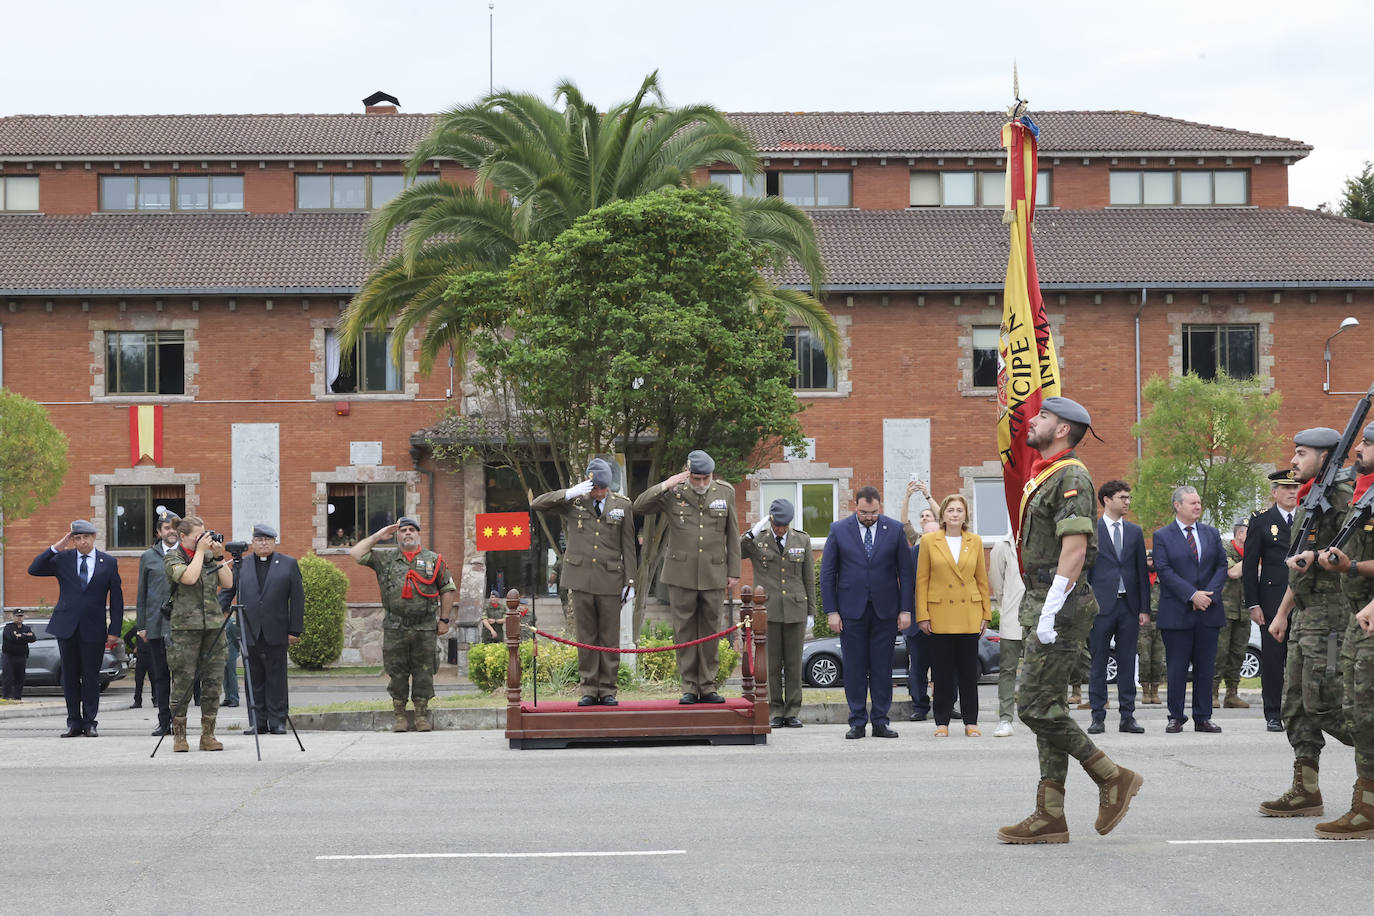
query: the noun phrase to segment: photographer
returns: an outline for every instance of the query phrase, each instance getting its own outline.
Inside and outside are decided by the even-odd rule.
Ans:
[[[218,589],[232,586],[232,568],[224,560],[224,536],[206,529],[201,518],[190,516],[177,523],[180,545],[167,553],[164,562],[165,573],[172,590],[171,643],[168,652],[171,684],[173,751],[188,752],[186,713],[192,684],[199,661],[201,725],[200,748],[203,752],[223,750],[223,746],[214,736],[225,656],[225,644],[221,628],[225,617],[217,598]]]

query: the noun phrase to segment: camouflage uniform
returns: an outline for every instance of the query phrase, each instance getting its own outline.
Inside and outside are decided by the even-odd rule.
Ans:
[[[1241,665],[1250,640],[1251,620],[1243,599],[1241,579],[1228,577],[1222,589],[1222,598],[1226,621],[1219,633],[1214,681],[1214,687],[1225,681],[1230,691],[1239,686]],[[1233,540],[1225,544],[1228,571],[1242,564],[1242,557]]]
[[[1158,703],[1157,699],[1150,699],[1157,694],[1158,684],[1165,680],[1166,673],[1162,635],[1156,624],[1160,592],[1159,584],[1155,581],[1151,586],[1151,596],[1149,612],[1149,622],[1141,625],[1138,638],[1137,655],[1139,666],[1139,678],[1142,685],[1151,685],[1152,689],[1144,702],[1149,703]]]
[[[407,699],[425,703],[434,696],[434,675],[437,669],[436,640],[440,599],[422,596],[419,589],[432,593],[450,592],[456,589],[445,563],[434,551],[421,549],[409,561],[399,548],[373,549],[362,555],[358,562],[372,569],[377,576],[384,611],[383,628],[383,654],[384,670],[389,677],[388,692],[394,702],[404,705]],[[411,585],[411,598],[403,597],[408,574],[412,569],[421,580],[433,580],[433,584]]]
[[[167,578],[173,589],[170,644],[167,649],[170,678],[171,715],[175,718],[185,718],[199,662],[199,705],[203,717],[214,717],[218,710],[226,660],[226,643],[222,628],[226,617],[218,599],[219,581],[216,561],[207,555],[204,560],[200,578],[194,586],[179,581],[194,558],[179,547],[166,552],[163,562]]]
[[[1037,735],[1041,777],[1062,785],[1066,779],[1069,754],[1083,762],[1098,750],[1067,710],[1066,691],[1080,660],[1080,651],[1097,612],[1096,600],[1087,584],[1096,553],[1095,488],[1085,467],[1070,464],[1045,480],[1027,502],[1020,532],[1021,559],[1026,593],[1021,605],[1020,620],[1025,633],[1024,652],[1017,692],[1019,718]],[[1055,619],[1056,641],[1045,646],[1034,633],[1058,564],[1064,535],[1087,535],[1089,542],[1082,572]]]
[[[1374,633],[1366,633],[1352,614],[1346,629],[1341,653],[1342,699],[1343,712],[1355,750],[1355,763],[1357,778],[1374,781]],[[1374,518],[1370,518],[1362,529],[1357,529],[1343,551],[1354,561],[1374,560]],[[1374,579],[1363,577],[1343,579],[1343,592],[1353,611],[1358,612],[1374,600]]]

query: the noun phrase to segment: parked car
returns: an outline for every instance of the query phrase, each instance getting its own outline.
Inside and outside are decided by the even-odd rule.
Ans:
[[[1251,678],[1260,676],[1261,660],[1261,639],[1259,626],[1252,621],[1248,643],[1244,657],[1241,664],[1240,673],[1241,678]],[[1107,679],[1109,684],[1115,684],[1117,675],[1117,660],[1115,650],[1114,639],[1108,659],[1107,668]]]
[[[47,633],[48,619],[27,620],[37,638],[31,645],[26,671],[25,687],[61,687],[61,661],[56,638]],[[112,681],[126,677],[128,672],[127,654],[121,639],[113,650],[109,649],[105,651],[100,674],[100,688],[103,692]]]
[[[833,636],[806,642],[803,647],[802,662],[804,684],[816,687],[838,687],[843,685],[843,668],[839,636]],[[980,682],[994,681],[1000,668],[1000,637],[996,631],[989,629],[982,636],[979,643]],[[896,638],[893,653],[893,682],[903,682],[907,681],[908,655],[905,637],[899,633]]]

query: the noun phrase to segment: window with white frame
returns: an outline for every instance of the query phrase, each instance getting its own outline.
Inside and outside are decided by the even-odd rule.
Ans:
[[[792,481],[768,480],[760,482],[761,504],[766,508],[775,499],[783,498],[789,500],[797,510],[791,526],[804,531],[814,539],[823,539],[827,536],[830,526],[837,518],[838,509],[837,482],[804,480]]]
[[[35,176],[0,176],[0,211],[17,212],[30,212],[39,210],[39,179]]]
[[[1109,179],[1109,203],[1114,206],[1241,206],[1249,204],[1247,170],[1112,170]]]
[[[973,498],[971,526],[976,533],[985,540],[1008,538],[1011,530],[1005,494],[1004,483],[1002,477],[978,477],[972,479]]]
[[[100,209],[106,211],[177,211],[242,210],[244,206],[243,176],[239,175],[218,175],[214,176],[100,176]]]
[[[722,172],[712,171],[710,175],[710,182],[723,187],[733,195],[739,197],[750,197],[759,198],[765,196],[765,176],[761,173],[757,174],[751,179],[746,179],[740,172]]]
[[[317,174],[319,175],[297,175],[297,210],[369,210],[379,208],[399,194],[407,185],[402,174]],[[437,174],[427,173],[415,176],[414,183],[425,183],[439,180]]]
[[[778,195],[788,202],[800,207],[808,208],[851,207],[851,175],[847,172],[808,171],[804,172],[779,172],[780,185]]]
[[[910,178],[910,206],[915,208],[1004,207],[1005,170],[984,170],[979,171],[912,171]],[[1036,206],[1050,206],[1051,171],[1039,170],[1036,179]]]
[[[334,393],[370,393],[397,392],[401,390],[400,371],[392,355],[392,331],[363,331],[360,338],[347,353],[341,351],[336,329],[325,329],[325,362],[327,390]]]

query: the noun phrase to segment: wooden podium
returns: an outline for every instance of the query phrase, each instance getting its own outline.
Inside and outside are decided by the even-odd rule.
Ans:
[[[752,627],[752,666],[747,663],[747,640],[741,659],[743,690],[740,698],[728,698],[724,704],[681,705],[675,700],[623,701],[617,706],[578,706],[575,702],[561,701],[533,703],[522,700],[519,649],[520,616],[515,603],[508,600],[505,629],[508,652],[506,736],[512,748],[562,748],[574,745],[691,743],[728,744],[765,744],[770,731],[766,648],[767,626],[764,589],[751,590],[748,586],[741,590],[740,610],[741,632]]]

